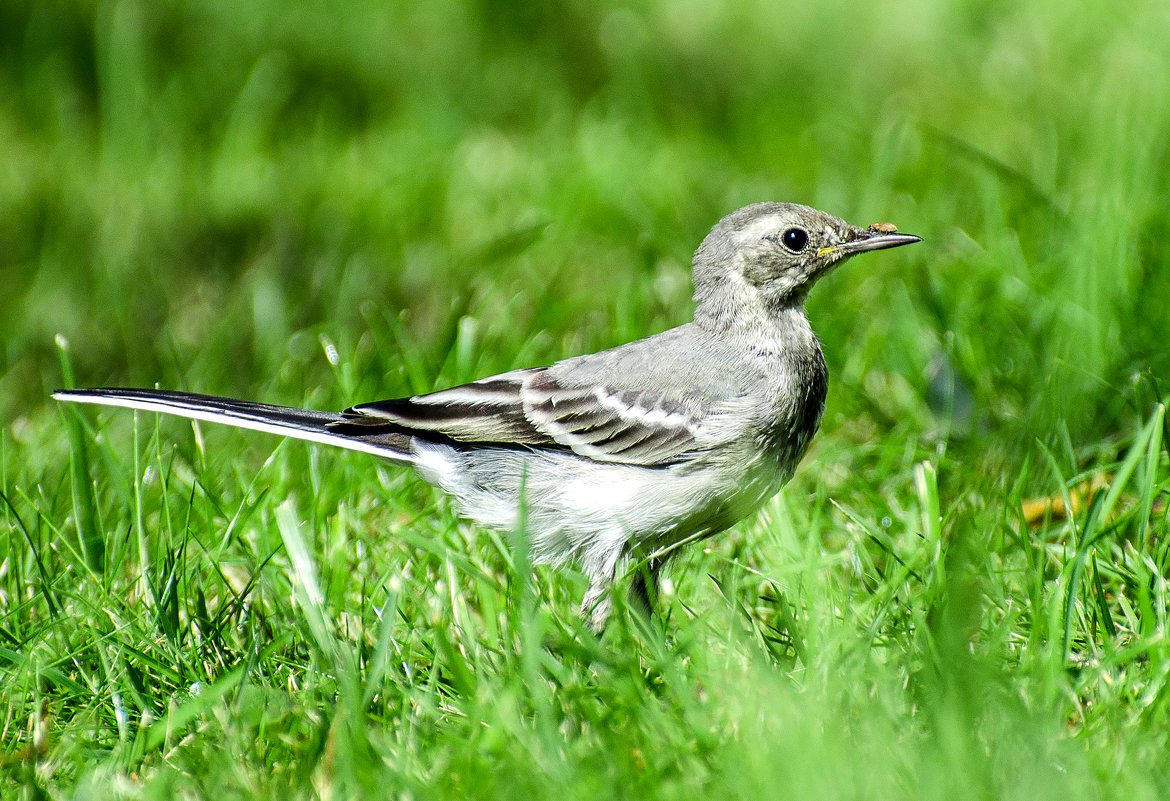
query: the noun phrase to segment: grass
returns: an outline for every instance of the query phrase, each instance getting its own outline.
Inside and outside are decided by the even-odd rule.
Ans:
[[[348,4],[60,2],[0,6],[0,540],[0,797],[36,798],[601,797],[1162,798],[1170,781],[1167,393],[1170,376],[1170,218],[1165,211],[1170,88],[1166,9],[1149,1],[1114,9],[979,2],[846,4],[563,3]],[[687,553],[672,572],[661,614],[647,627],[621,609],[600,641],[575,616],[583,577],[529,566],[521,535],[478,530],[458,520],[445,500],[410,475],[363,456],[131,412],[59,410],[46,396],[59,385],[161,385],[323,408],[425,390],[620,343],[689,319],[689,254],[721,214],[760,198],[807,202],[860,223],[890,219],[926,244],[855,261],[819,285],[808,303],[833,375],[824,427],[795,480],[755,518]]]

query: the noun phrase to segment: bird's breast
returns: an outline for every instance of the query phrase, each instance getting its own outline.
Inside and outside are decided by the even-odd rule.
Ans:
[[[828,372],[819,346],[800,353],[788,354],[775,365],[775,390],[770,417],[763,429],[763,444],[777,460],[786,480],[806,452],[823,416],[828,384]]]

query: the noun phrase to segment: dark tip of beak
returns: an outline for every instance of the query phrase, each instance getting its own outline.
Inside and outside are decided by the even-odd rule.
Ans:
[[[915,243],[923,241],[920,237],[908,234],[871,232],[866,231],[864,236],[853,241],[837,246],[835,250],[835,255],[850,255],[877,250],[886,249]]]

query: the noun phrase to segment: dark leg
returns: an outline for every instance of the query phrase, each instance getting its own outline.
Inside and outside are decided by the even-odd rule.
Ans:
[[[667,560],[662,557],[648,559],[639,566],[632,578],[628,596],[630,606],[648,617],[652,614],[658,601],[659,591],[659,579],[661,571]]]

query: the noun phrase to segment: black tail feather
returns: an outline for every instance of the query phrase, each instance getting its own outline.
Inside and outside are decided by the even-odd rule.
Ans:
[[[329,425],[344,420],[341,413],[301,409],[222,397],[168,390],[121,388],[89,388],[81,389],[59,390],[52,395],[56,400],[139,409],[220,423],[302,439],[370,453],[399,462],[412,462],[410,434],[399,431],[360,432],[353,430],[332,430]]]

